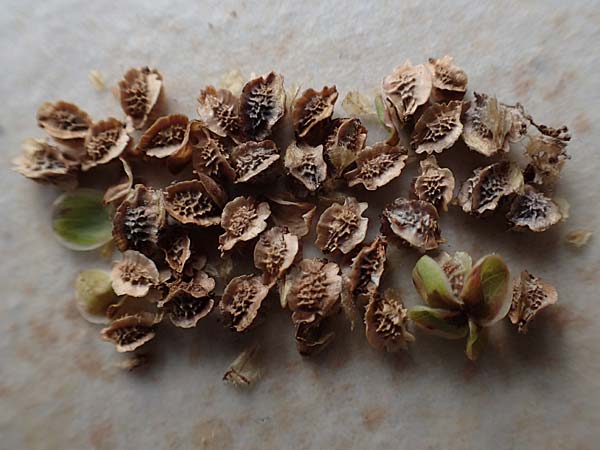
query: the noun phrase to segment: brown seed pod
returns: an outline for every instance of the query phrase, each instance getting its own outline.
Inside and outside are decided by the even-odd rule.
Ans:
[[[38,125],[46,131],[51,137],[62,140],[79,139],[83,139],[92,125],[92,120],[86,112],[80,109],[74,104],[62,101],[54,103],[46,102],[42,104],[38,110],[37,115]]]
[[[299,146],[296,142],[292,142],[286,150],[284,165],[286,169],[293,178],[301,183],[308,191],[313,192],[319,188],[327,176],[327,166],[323,158],[323,146],[312,147],[305,145]]]
[[[166,261],[170,268],[176,272],[181,273],[187,261],[191,255],[191,242],[188,233],[184,228],[178,227],[171,227],[164,232],[160,237],[158,241],[159,248],[164,252]]]
[[[358,168],[348,172],[345,176],[350,187],[361,184],[368,190],[372,191],[388,183],[399,176],[405,166],[408,156],[406,150],[399,146],[390,146],[384,143],[376,143],[372,147],[368,147],[359,153],[356,163]]]
[[[239,112],[241,132],[247,140],[261,141],[269,137],[271,133],[271,129],[285,113],[285,91],[283,85],[283,77],[271,71],[270,73],[264,76],[253,79],[246,83],[241,94]]]
[[[123,252],[129,249],[139,251],[145,254],[150,254],[156,247],[160,230],[165,226],[167,220],[164,201],[162,192],[142,185],[138,183],[118,208],[113,219],[113,238],[118,249]]]
[[[125,74],[123,79],[119,83],[120,102],[123,110],[132,123],[135,129],[143,129],[148,119],[160,96],[162,89],[162,75],[156,70],[146,67],[129,69]]]
[[[452,201],[455,185],[455,179],[451,170],[447,168],[440,168],[435,157],[433,154],[420,162],[420,175],[414,179],[414,192],[417,198],[431,203],[440,211],[447,211],[449,203]]]
[[[162,315],[149,313],[140,313],[138,314],[121,317],[112,322],[110,326],[101,330],[102,339],[111,343],[115,344],[117,352],[125,352],[132,351],[138,348],[155,337],[155,325],[162,320]]]
[[[198,102],[197,112],[201,121],[205,124],[208,129],[219,136],[224,137],[230,137],[233,139],[239,139],[239,99],[226,89],[217,89],[212,86],[207,86],[200,94],[197,100]]]
[[[127,147],[130,141],[129,131],[126,124],[114,118],[111,117],[107,119],[93,124],[89,129],[84,142],[84,151],[81,157],[81,167],[84,172],[98,165],[105,164],[121,155]]]
[[[553,201],[542,193],[530,186],[526,185],[522,194],[517,195],[511,204],[510,210],[507,215],[508,220],[514,230],[521,231],[528,230],[536,232],[542,232],[561,221],[562,217],[559,206]]]
[[[221,227],[226,231],[219,238],[219,250],[223,253],[230,250],[239,242],[252,240],[265,230],[267,226],[266,220],[271,214],[268,202],[257,202],[254,198],[240,196],[225,205],[221,217]]]
[[[566,152],[566,142],[560,139],[543,135],[531,137],[526,149],[526,154],[530,159],[530,163],[524,172],[528,183],[544,186],[551,186],[560,178],[560,174],[565,163],[570,157]]]
[[[189,121],[186,115],[174,114],[173,115],[165,116],[159,118],[143,134],[134,152],[137,155],[145,155],[149,157],[162,158],[166,158],[176,154],[184,149],[187,144],[189,136]]]
[[[310,356],[319,353],[331,343],[335,336],[334,331],[326,332],[324,330],[320,319],[315,322],[298,321],[295,325],[296,331],[295,336],[297,351],[303,356]]]
[[[231,154],[231,165],[235,172],[236,176],[235,183],[258,183],[270,180],[276,167],[275,163],[281,158],[276,144],[273,141],[267,140],[260,142],[253,142],[251,141],[241,144],[234,148]]]
[[[382,274],[384,270],[386,259],[387,239],[382,235],[378,235],[371,243],[365,244],[353,259],[348,277],[348,283],[350,292],[353,298],[361,304],[365,304],[373,298],[379,286]]]
[[[172,273],[173,279],[164,283],[168,291],[163,301],[166,302],[182,293],[189,295],[195,298],[203,298],[209,296],[214,290],[216,286],[216,282],[214,278],[210,277],[208,273],[204,271],[206,264],[206,257],[197,253],[193,253],[187,261],[181,273],[178,272]]]
[[[229,156],[229,150],[231,141],[214,134],[204,127],[202,123],[197,121],[191,121],[187,148],[191,155],[193,170],[198,174],[203,174],[219,180],[232,181],[235,179],[236,175],[228,160]]]
[[[154,262],[139,252],[132,250],[128,250],[123,253],[123,258],[119,261],[114,261],[111,273],[112,285],[115,294],[119,295],[127,295],[133,297],[143,297],[147,295],[151,287],[157,284],[159,280],[159,274]]]
[[[458,97],[462,99],[467,89],[468,78],[466,73],[459,67],[455,65],[451,56],[447,55],[440,59],[429,58],[427,65],[432,77],[432,97],[437,101],[442,101]]]
[[[476,216],[480,216],[493,211],[497,208],[501,200],[506,197],[522,191],[524,184],[523,176],[520,169],[516,164],[509,161],[500,161],[500,162],[481,168],[476,169],[473,176],[464,182],[457,198],[458,204],[462,207],[463,211]]]
[[[223,190],[216,182],[206,175],[198,174],[198,180],[183,181],[172,184],[165,189],[165,208],[171,217],[183,224],[192,224],[204,227],[218,225],[221,221],[221,215],[222,209],[226,202],[227,196]]]
[[[418,120],[411,136],[411,145],[417,154],[424,153],[430,154],[435,153],[440,153],[444,150],[452,147],[461,135],[463,128],[460,118],[465,104],[461,101],[451,101],[448,103],[437,103],[433,104],[427,108]]]
[[[473,104],[466,113],[464,119],[462,137],[464,141],[470,149],[489,157],[499,152],[509,152],[509,141],[507,138],[512,129],[513,121],[513,116],[510,110],[496,99],[485,94],[479,94],[474,92],[475,100]]]
[[[367,137],[367,129],[363,126],[358,118],[351,118],[347,119],[334,119],[332,129],[324,145],[324,154],[325,158],[332,168],[333,176],[337,178],[341,177],[346,168],[352,164],[357,158],[365,145]]]
[[[394,352],[407,349],[409,343],[415,340],[414,336],[407,330],[408,319],[407,314],[407,309],[404,308],[402,300],[398,292],[389,288],[383,295],[378,292],[373,296],[367,307],[365,315],[365,332],[367,340],[372,347],[378,349],[384,349],[388,352]]]
[[[299,251],[299,243],[298,236],[281,227],[274,227],[262,233],[254,249],[254,261],[255,267],[263,272],[263,282],[268,286],[272,286],[278,280],[282,278],[293,263]]]
[[[389,238],[398,238],[401,244],[407,244],[420,250],[423,252],[437,248],[440,243],[444,242],[441,236],[438,220],[440,220],[436,209],[431,203],[420,200],[409,200],[402,198],[398,198],[384,209],[382,215],[382,228]]]
[[[272,213],[271,216],[275,224],[278,226],[287,228],[290,232],[301,238],[309,233],[313,221],[316,213],[316,206],[311,203],[294,201],[290,195],[280,194],[274,194],[272,195],[267,195]]]
[[[237,332],[243,332],[251,326],[257,315],[263,301],[266,297],[270,288],[263,283],[260,276],[254,275],[242,275],[232,279],[225,289],[219,306],[222,314],[230,328]]]
[[[326,86],[320,92],[313,89],[308,89],[299,97],[295,99],[292,108],[292,120],[295,133],[298,138],[306,137],[313,128],[330,119],[333,113],[335,103],[338,97],[338,93],[335,86],[330,87]]]
[[[107,188],[103,200],[105,204],[115,203],[116,204],[120,203],[131,191],[133,187],[133,173],[130,165],[125,158],[120,157],[119,160],[121,161],[125,175],[120,182]]]
[[[519,279],[514,279],[512,303],[508,314],[510,321],[518,327],[518,332],[523,334],[527,333],[529,325],[540,311],[558,301],[558,295],[557,291],[553,286],[539,278],[531,274],[527,271],[522,271]]]
[[[174,326],[181,328],[191,328],[196,326],[200,319],[204,318],[212,311],[215,302],[213,296],[196,297],[183,290],[180,290],[166,298],[157,305],[165,311]]]
[[[317,238],[315,242],[316,246],[325,253],[332,253],[338,250],[345,254],[347,254],[363,241],[366,235],[368,223],[368,218],[362,217],[362,213],[368,208],[368,203],[360,203],[353,197],[347,197],[343,205],[338,203],[333,204],[323,212],[317,224]]]
[[[28,139],[23,143],[21,155],[13,160],[14,170],[22,175],[39,183],[44,184],[51,184],[66,189],[72,189],[76,187],[77,183],[77,175],[79,168],[79,163],[68,158],[65,155],[59,148],[48,143],[47,140],[35,139]]]

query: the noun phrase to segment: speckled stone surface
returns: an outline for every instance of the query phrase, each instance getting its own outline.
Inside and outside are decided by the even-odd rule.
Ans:
[[[312,2],[150,1],[94,2],[6,0],[0,15],[0,59],[2,70],[0,124],[1,287],[0,316],[0,449],[8,449],[381,449],[400,448],[505,449],[595,449],[600,441],[600,333],[599,329],[600,239],[596,234],[585,248],[576,250],[563,243],[566,232],[577,227],[599,228],[600,56],[600,5],[598,1],[450,1]],[[61,248],[50,235],[49,206],[58,193],[31,183],[8,169],[24,138],[44,135],[35,125],[35,110],[44,100],[72,100],[98,119],[121,112],[110,90],[95,92],[88,78],[89,70],[98,69],[112,87],[129,66],[150,65],[163,71],[171,110],[193,115],[198,91],[234,67],[246,74],[277,70],[291,83],[317,87],[335,82],[342,94],[353,88],[370,94],[385,74],[409,57],[414,63],[449,53],[468,72],[470,89],[494,94],[507,103],[521,101],[540,122],[572,128],[571,155],[556,193],[571,202],[571,220],[540,235],[507,233],[501,218],[476,222],[454,208],[441,219],[447,250],[468,250],[476,257],[494,250],[504,255],[515,273],[525,268],[557,285],[560,303],[542,313],[527,336],[519,336],[507,322],[496,326],[484,355],[476,365],[465,361],[462,342],[445,341],[416,332],[417,340],[407,353],[385,355],[368,347],[361,329],[351,334],[341,322],[336,340],[328,350],[312,360],[297,355],[288,314],[272,306],[263,325],[245,336],[233,336],[212,316],[191,331],[164,329],[150,347],[153,363],[143,371],[128,373],[114,366],[124,358],[98,338],[98,329],[82,320],[73,306],[73,280],[81,268],[107,265],[94,254],[77,254]],[[264,378],[250,391],[239,391],[220,380],[229,363],[249,342],[261,342]],[[387,283],[402,288],[408,306],[419,302],[410,282],[410,270],[418,255],[412,251],[391,249]],[[372,233],[384,200],[406,194],[415,165],[397,182],[382,190],[370,208]],[[455,169],[461,181],[483,159],[458,157],[447,153],[439,161]]]

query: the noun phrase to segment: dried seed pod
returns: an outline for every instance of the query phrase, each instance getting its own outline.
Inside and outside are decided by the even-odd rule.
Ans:
[[[524,184],[523,176],[519,166],[509,161],[500,161],[500,162],[481,168],[476,169],[473,176],[464,182],[457,198],[459,204],[465,212],[478,216],[494,211],[498,206],[500,201],[506,197],[522,191]]]
[[[308,89],[298,98],[294,102],[292,109],[292,120],[295,133],[298,138],[306,137],[313,128],[330,119],[333,113],[335,103],[338,97],[338,93],[335,86],[330,87],[326,86],[320,92],[313,89]]]
[[[338,250],[345,254],[347,254],[363,241],[366,235],[368,223],[368,218],[362,217],[362,213],[367,209],[369,203],[360,203],[353,197],[346,197],[344,204],[335,203],[325,210],[321,216],[317,224],[317,238],[315,242],[316,246],[325,253],[332,253]]]
[[[383,231],[390,237],[399,239],[401,243],[410,245],[424,252],[430,250],[437,248],[439,244],[444,242],[441,236],[438,220],[440,220],[436,209],[431,203],[420,200],[410,200],[398,198],[384,209],[382,216]]]
[[[432,155],[420,162],[420,172],[419,176],[415,178],[413,186],[415,195],[418,199],[430,202],[439,210],[447,211],[449,203],[452,201],[455,185],[455,179],[451,170],[447,168],[440,168],[434,155]]]
[[[314,218],[316,213],[316,206],[310,203],[304,202],[296,202],[289,196],[278,194],[274,195],[267,195],[272,213],[271,217],[277,226],[284,227],[294,234],[301,238],[309,233]]]
[[[217,282],[205,271],[206,259],[203,255],[193,253],[186,263],[181,273],[176,272],[173,274],[174,280],[165,282],[168,292],[162,301],[166,302],[182,293],[189,295],[195,298],[203,298],[209,296],[214,290]]]
[[[260,276],[252,275],[242,275],[232,279],[225,289],[219,306],[222,314],[227,322],[229,327],[237,332],[243,332],[252,324],[256,317],[263,301],[266,297],[270,288],[263,283]]]
[[[432,81],[432,97],[439,101],[455,97],[463,97],[467,89],[468,78],[466,73],[459,67],[455,65],[451,56],[447,55],[440,59],[429,58],[427,67],[431,73]]]
[[[371,191],[385,185],[400,175],[408,157],[406,150],[399,146],[390,146],[384,143],[378,143],[368,147],[359,153],[356,163],[358,168],[348,172],[345,176],[350,187],[361,184],[367,189]]]
[[[276,161],[280,159],[279,151],[276,144],[273,141],[268,140],[260,142],[253,142],[251,141],[241,144],[234,148],[231,154],[231,165],[235,172],[236,176],[235,183],[253,183],[269,181],[274,171]]]
[[[364,147],[367,137],[367,130],[356,117],[348,119],[334,119],[332,129],[324,145],[324,155],[326,160],[332,167],[333,176],[337,178],[341,177],[346,168],[352,164],[357,158]]]
[[[83,139],[92,125],[92,120],[86,112],[80,109],[74,104],[62,101],[54,103],[46,102],[42,104],[38,110],[37,115],[38,125],[46,131],[51,137],[64,140],[77,139]]]
[[[129,249],[139,251],[149,255],[156,247],[160,231],[166,224],[167,219],[162,192],[142,185],[138,183],[118,208],[113,219],[113,238],[118,249],[123,252]]]
[[[212,86],[207,86],[200,94],[197,100],[198,102],[197,112],[200,119],[210,131],[222,137],[230,137],[234,139],[239,138],[239,99],[226,89],[217,89]]]
[[[144,154],[149,157],[164,158],[174,155],[181,151],[187,144],[189,136],[189,121],[186,115],[179,114],[172,114],[174,115],[164,116],[159,118],[144,132],[134,152],[138,155]]]
[[[523,194],[519,194],[512,202],[507,218],[509,222],[514,230],[522,231],[528,229],[535,232],[542,232],[561,221],[562,217],[559,206],[553,201],[542,193],[530,186],[526,184]]]
[[[415,340],[414,336],[407,330],[407,311],[404,307],[399,292],[389,289],[382,295],[377,292],[368,304],[365,315],[365,331],[368,342],[373,348],[380,349],[384,349],[389,352],[396,352],[400,350],[407,349],[409,343]]]
[[[184,266],[191,254],[191,242],[188,234],[184,228],[178,227],[173,227],[166,230],[165,234],[162,234],[158,241],[158,246],[164,252],[166,261],[170,268],[179,273],[183,271]]]
[[[192,224],[204,227],[218,225],[221,221],[221,213],[227,199],[227,195],[219,185],[209,177],[202,174],[198,174],[198,180],[194,180],[178,182],[170,185],[165,189],[165,207],[169,215],[181,223],[186,224]]]
[[[125,175],[124,179],[118,183],[110,187],[106,190],[103,198],[104,204],[116,203],[120,203],[131,191],[133,187],[133,173],[130,165],[127,160],[122,157],[118,159],[121,161]]]
[[[395,68],[392,74],[385,77],[382,84],[382,93],[386,111],[385,125],[398,131],[402,127],[409,117],[413,115],[418,107],[426,103],[429,99],[432,87],[432,79],[429,70],[423,65],[419,65],[413,66],[408,59],[403,65]]]
[[[209,176],[213,178],[228,181],[233,181],[236,175],[228,160],[230,141],[213,134],[206,129],[201,122],[195,121],[191,121],[187,148],[191,153],[192,165],[195,173]]]
[[[310,322],[300,321],[295,324],[296,330],[295,338],[298,352],[303,356],[308,356],[317,354],[329,345],[335,336],[335,332],[324,332],[322,327],[321,320],[314,322]]]
[[[267,202],[258,202],[251,197],[246,197],[240,196],[228,203],[224,208],[221,217],[221,227],[226,231],[219,238],[219,249],[222,253],[232,249],[239,242],[252,240],[265,230],[267,225],[266,220],[270,215],[270,209]]]
[[[558,180],[563,167],[565,163],[570,157],[566,152],[566,142],[557,138],[541,135],[531,137],[526,149],[526,154],[530,159],[530,163],[524,172],[528,183],[544,186],[551,186]]]
[[[180,328],[191,328],[196,326],[199,320],[207,316],[212,311],[215,302],[213,296],[196,297],[185,291],[181,290],[159,302],[159,307],[163,309],[168,316],[173,325]]]
[[[135,129],[140,129],[144,128],[150,114],[157,103],[162,90],[162,76],[157,70],[145,67],[129,69],[125,74],[123,79],[119,83],[120,100],[121,106],[128,118],[130,118]]]
[[[496,99],[485,94],[479,94],[475,92],[475,99],[474,103],[465,114],[463,125],[462,137],[464,141],[470,149],[489,157],[499,152],[509,152],[509,142],[507,138],[512,128],[513,116],[510,110]]]
[[[113,290],[118,295],[128,295],[134,297],[142,297],[148,294],[150,287],[156,285],[159,280],[159,274],[155,264],[152,260],[137,251],[132,250],[128,250],[123,253],[123,259],[113,263],[111,274]]]
[[[276,281],[282,277],[293,263],[299,251],[299,242],[298,237],[290,232],[286,228],[278,227],[274,227],[262,233],[254,249],[254,263],[256,268],[263,271],[263,282],[268,286],[272,286]]]
[[[51,184],[66,189],[72,189],[76,187],[77,183],[77,173],[79,169],[79,163],[68,158],[65,155],[58,147],[51,145],[46,140],[36,139],[27,139],[22,146],[22,154],[13,160],[14,170],[24,176],[37,182],[44,184]]]
[[[284,163],[287,170],[292,177],[298,181],[309,191],[313,192],[317,190],[326,178],[327,174],[327,166],[323,158],[323,146],[312,147],[305,145],[299,146],[296,142],[292,142],[286,150],[285,159]]]
[[[269,74],[249,81],[245,84],[240,97],[239,115],[241,131],[247,140],[261,141],[270,136],[272,128],[285,113],[285,91],[283,85],[283,77],[271,71]]]
[[[143,313],[159,314],[160,312],[156,303],[161,299],[162,293],[157,289],[151,289],[147,296],[139,298],[140,297],[123,296],[120,301],[114,303],[107,308],[106,313],[107,317],[111,322],[123,317],[137,315]]]
[[[378,235],[371,243],[363,246],[357,255],[353,258],[348,279],[348,284],[352,297],[362,304],[366,303],[374,297],[379,285],[384,270],[386,259],[387,239],[382,235]]]
[[[517,325],[519,333],[526,334],[528,330],[529,325],[540,311],[558,301],[558,295],[557,291],[553,286],[539,278],[531,274],[527,271],[522,271],[520,278],[514,279],[512,301],[509,313],[509,318],[512,323]]]
[[[427,108],[418,120],[411,136],[411,145],[417,154],[424,153],[430,154],[435,153],[440,153],[444,150],[452,147],[461,135],[463,128],[460,118],[465,104],[461,101],[451,101],[448,103],[435,103]]]
[[[107,119],[96,123],[91,126],[85,137],[84,146],[84,152],[81,158],[81,167],[84,172],[93,167],[106,163],[120,156],[127,147],[131,139],[128,133],[129,131],[125,123],[111,117]]]
[[[344,98],[342,102],[342,107],[347,114],[351,116],[372,116],[376,115],[373,99],[366,95],[358,91],[349,91]]]
[[[162,320],[162,315],[158,315],[149,313],[141,313],[136,315],[124,316],[112,322],[110,326],[101,330],[101,335],[104,340],[114,343],[118,352],[125,352],[132,351],[138,348],[155,337],[155,331],[154,326]]]

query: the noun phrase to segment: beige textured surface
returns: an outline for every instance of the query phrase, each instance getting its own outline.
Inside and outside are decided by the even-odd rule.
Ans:
[[[0,449],[216,449],[327,448],[594,449],[600,441],[600,352],[599,331],[600,239],[596,234],[584,249],[567,248],[562,239],[572,227],[599,227],[600,67],[600,6],[598,1],[504,1],[467,3],[462,1],[308,2],[190,2],[166,1],[80,2],[57,0],[42,2],[7,0],[0,15],[0,58],[3,74],[0,89],[0,205],[2,209],[0,286]],[[72,304],[72,284],[77,271],[100,264],[95,254],[72,254],[52,241],[48,208],[56,194],[7,171],[24,138],[43,136],[33,120],[39,103],[61,98],[78,103],[96,119],[121,113],[110,91],[96,92],[88,78],[89,70],[98,69],[112,86],[129,66],[150,65],[163,71],[172,111],[194,114],[197,91],[233,67],[248,73],[281,70],[288,82],[317,87],[335,82],[342,93],[355,88],[369,93],[387,72],[408,57],[415,62],[450,53],[470,76],[469,88],[495,94],[508,103],[520,99],[542,123],[567,124],[572,130],[571,159],[557,190],[572,203],[571,220],[542,235],[505,233],[502,220],[473,221],[453,209],[441,222],[449,250],[466,249],[476,256],[495,250],[506,256],[515,273],[525,268],[557,284],[560,303],[541,315],[527,336],[518,336],[506,322],[495,327],[492,341],[476,366],[465,362],[462,343],[440,340],[417,333],[417,341],[406,354],[389,355],[370,350],[362,334],[342,330],[330,349],[313,360],[303,360],[295,351],[288,315],[273,306],[264,325],[242,338],[224,331],[214,316],[194,330],[166,330],[152,345],[154,362],[144,373],[125,373],[113,365],[123,359],[97,337],[97,329],[80,319]],[[241,392],[220,381],[227,365],[248,342],[262,341],[265,378],[251,391]],[[418,302],[408,275],[417,255],[409,251],[390,250],[392,273],[387,282],[402,287],[408,305]],[[382,191],[387,196],[405,195],[414,166],[396,183]],[[440,161],[457,169],[460,159],[446,154]],[[460,179],[480,160],[468,161],[458,171]]]

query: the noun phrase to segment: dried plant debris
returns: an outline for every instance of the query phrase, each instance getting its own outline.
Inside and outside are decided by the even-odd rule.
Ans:
[[[270,181],[275,171],[276,167],[275,163],[281,158],[276,144],[271,139],[259,142],[254,142],[250,141],[236,146],[231,153],[231,165],[235,173],[235,183],[260,183]]]
[[[333,113],[335,103],[338,97],[338,93],[335,86],[329,87],[325,85],[320,92],[313,89],[309,89],[303,92],[302,95],[295,100],[292,109],[292,118],[294,130],[298,138],[303,138],[307,136],[313,128],[329,120]]]
[[[184,228],[178,227],[171,227],[164,232],[159,238],[158,245],[165,254],[165,259],[170,268],[176,272],[181,273],[183,270],[185,264],[191,256],[191,241],[187,232]]]
[[[242,332],[246,330],[251,326],[255,319],[261,306],[269,291],[269,286],[264,284],[261,277],[256,275],[242,275],[232,279],[225,289],[219,305],[222,314],[228,326],[233,330],[237,332]]]
[[[150,288],[158,283],[159,279],[159,274],[155,264],[151,259],[136,251],[132,250],[128,250],[123,253],[123,259],[114,263],[111,274],[113,289],[117,295],[128,295],[134,297],[143,297],[148,294]]]
[[[365,331],[367,340],[371,346],[377,349],[384,349],[389,352],[394,352],[407,349],[409,343],[415,340],[414,336],[408,331],[407,326],[408,322],[407,309],[404,308],[402,300],[398,292],[389,288],[383,295],[377,292],[371,299],[367,307],[365,315]]]
[[[216,284],[216,280],[207,273],[206,262],[206,257],[197,253],[193,253],[188,260],[185,265],[182,272],[171,272],[171,278],[162,284],[169,290],[162,300],[167,303],[172,298],[182,294],[190,295],[195,298],[203,298],[208,296],[215,290]]]
[[[325,180],[327,176],[327,166],[323,157],[323,146],[312,147],[307,145],[302,145],[292,142],[286,150],[284,163],[289,175],[299,182],[307,191],[314,192],[319,188]]]
[[[375,296],[376,292],[379,287],[385,266],[387,245],[387,240],[384,236],[380,234],[370,243],[364,245],[353,259],[348,276],[348,284],[351,295],[359,304],[366,304]]]
[[[96,123],[91,126],[85,137],[84,146],[84,152],[81,158],[81,167],[84,172],[98,165],[105,164],[118,157],[125,151],[130,141],[129,129],[126,124],[112,117]]]
[[[47,102],[41,105],[37,113],[37,117],[38,125],[44,129],[51,137],[62,140],[83,139],[92,125],[92,120],[86,112],[80,109],[74,104],[62,101],[54,103]]]
[[[367,209],[368,203],[360,203],[353,197],[347,197],[344,204],[335,203],[325,210],[321,216],[317,224],[317,238],[315,242],[316,246],[325,253],[332,253],[339,250],[342,254],[347,254],[363,241],[366,235],[368,223],[368,218],[362,217],[362,213]]]
[[[127,352],[132,351],[140,347],[155,337],[155,325],[162,320],[162,315],[158,314],[144,313],[122,317],[112,322],[109,327],[105,328],[101,331],[101,335],[104,340],[115,344],[117,352]]]
[[[254,249],[254,261],[255,267],[263,272],[263,282],[268,286],[272,286],[278,280],[282,278],[294,262],[299,251],[299,241],[297,236],[286,229],[281,227],[274,227],[262,233]]]
[[[283,77],[271,71],[269,74],[251,80],[246,83],[243,89],[240,97],[239,116],[241,131],[244,137],[248,140],[260,141],[269,137],[273,126],[282,118],[285,112],[285,91],[283,85]]]
[[[510,210],[507,217],[512,229],[519,231],[528,230],[536,232],[541,232],[560,222],[562,218],[559,206],[551,199],[541,192],[530,186],[526,185],[522,194],[517,195],[511,204]]]
[[[295,201],[291,196],[285,194],[267,195],[272,213],[271,217],[276,225],[287,228],[290,232],[296,235],[300,238],[303,237],[309,233],[313,221],[316,214],[316,207],[312,203]]]
[[[459,67],[455,65],[451,56],[447,55],[440,59],[430,58],[428,59],[427,67],[431,73],[432,81],[432,96],[435,100],[440,101],[452,98],[464,96],[467,89],[468,77],[466,73]]]
[[[106,189],[103,200],[105,204],[111,204],[109,203],[119,204],[131,191],[133,187],[133,182],[134,180],[131,166],[126,159],[121,157],[119,159],[122,165],[125,176],[120,182]]]
[[[342,107],[347,114],[351,116],[368,116],[376,114],[373,99],[365,95],[358,91],[349,91],[344,98],[342,102]]]
[[[166,313],[173,325],[179,328],[192,328],[196,326],[200,320],[208,315],[213,309],[215,302],[213,296],[196,297],[185,291],[180,291],[167,297],[158,304],[161,309]]]
[[[433,154],[420,162],[420,171],[419,176],[415,178],[413,185],[414,194],[418,199],[426,201],[434,205],[438,211],[447,211],[448,207],[454,195],[455,179],[451,170],[447,168],[440,168],[435,157]]]
[[[225,205],[227,198],[227,194],[216,182],[206,175],[198,174],[198,179],[194,180],[178,182],[170,185],[165,189],[165,207],[169,215],[182,224],[191,224],[206,227],[220,224],[222,209]]]
[[[229,161],[230,141],[213,134],[207,130],[201,122],[197,121],[191,121],[188,140],[188,144],[185,149],[189,151],[194,172],[198,174],[203,174],[218,180],[231,181],[235,179],[236,175]],[[181,166],[187,164],[185,158],[180,155],[177,159],[181,159]]]
[[[553,286],[539,278],[531,274],[527,271],[523,271],[519,278],[515,279],[513,286],[513,295],[509,315],[510,321],[518,327],[518,332],[523,334],[527,333],[529,325],[540,311],[558,301],[558,294],[556,290]]]
[[[14,170],[22,175],[39,183],[44,184],[51,184],[63,189],[72,189],[76,187],[78,182],[77,177],[79,169],[79,162],[73,160],[57,147],[48,143],[47,140],[39,139],[27,139],[22,146],[22,151],[21,155],[13,160]]]
[[[566,242],[578,248],[580,248],[586,245],[591,237],[593,233],[590,229],[575,229],[568,232],[565,238]]]
[[[441,243],[445,241],[442,239],[438,221],[439,217],[436,209],[431,203],[420,200],[409,200],[402,198],[398,198],[384,209],[382,215],[382,228],[389,238],[396,239],[401,243],[414,247],[422,251],[434,250]]]
[[[132,123],[135,129],[143,129],[151,113],[158,102],[162,89],[162,76],[157,70],[145,67],[129,69],[125,74],[123,80],[119,81],[120,102],[123,110]]]
[[[350,165],[355,162],[361,151],[365,145],[367,137],[367,130],[357,118],[345,119],[342,118],[333,120],[332,129],[324,145],[324,155],[326,160],[331,167],[334,178],[339,178]]]
[[[94,69],[90,71],[88,76],[92,84],[97,91],[101,91],[105,89],[105,84],[104,79],[100,71]]]
[[[345,176],[350,187],[361,184],[369,191],[375,190],[385,185],[394,179],[399,177],[406,164],[408,156],[406,150],[399,146],[391,146],[384,143],[378,143],[365,149],[359,153],[356,162],[357,168],[348,172]]]
[[[241,196],[229,202],[224,208],[221,218],[221,226],[225,232],[219,236],[219,250],[223,253],[232,249],[238,242],[249,241],[253,239],[266,229],[267,225],[266,220],[271,214],[268,202],[258,202],[254,198]]]
[[[197,112],[200,119],[210,131],[222,137],[230,137],[234,139],[239,139],[239,99],[226,89],[217,89],[212,86],[207,86],[200,94],[197,100],[198,102]]]
[[[150,363],[152,359],[149,355],[145,354],[134,354],[129,357],[125,359],[114,364],[114,367],[126,371],[130,372],[141,368],[146,366]]]
[[[439,153],[453,146],[460,137],[463,130],[463,125],[461,122],[461,115],[465,104],[460,101],[451,101],[448,103],[436,103],[428,107],[417,121],[411,137],[411,145],[417,154],[424,153],[430,154],[435,153]]]
[[[144,313],[159,314],[157,303],[161,298],[161,292],[157,289],[151,289],[147,295],[143,297],[139,297],[125,296],[121,297],[119,301],[107,307],[106,314],[107,318],[111,321],[114,321],[120,318]]]
[[[257,362],[257,354],[259,349],[259,345],[253,345],[245,350],[237,356],[223,376],[224,381],[238,387],[247,387],[257,382],[261,376],[261,372]]]
[[[530,138],[529,142],[526,147],[526,156],[530,159],[530,163],[525,170],[525,178],[528,183],[543,186],[552,186],[559,178],[565,163],[570,157],[566,152],[566,142],[562,140],[552,137],[543,135],[538,135]]]
[[[143,154],[149,157],[164,158],[175,155],[187,145],[189,134],[189,121],[187,116],[179,114],[168,115],[158,118],[151,127],[147,129],[140,139],[135,151],[137,155]]]
[[[503,161],[481,168],[476,169],[473,176],[464,182],[457,198],[458,204],[462,207],[463,211],[476,216],[484,215],[495,210],[499,205],[501,200],[514,194],[522,192],[524,188],[524,182],[523,175],[519,167],[514,163],[507,161]]]

